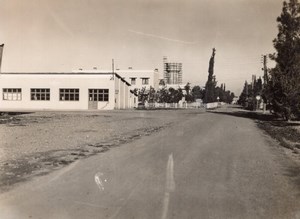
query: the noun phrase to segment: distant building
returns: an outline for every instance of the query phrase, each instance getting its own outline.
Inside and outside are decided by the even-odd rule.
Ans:
[[[132,90],[137,89],[146,88],[146,90],[149,90],[150,88],[151,87],[155,89],[156,91],[159,87],[159,73],[158,69],[152,70],[139,70],[130,69],[126,70],[116,70],[115,72],[118,74],[131,84],[131,88]]]
[[[164,78],[165,84],[182,84],[182,63],[172,62],[168,62],[166,57],[163,58],[164,70]]]
[[[159,87],[159,73],[158,69],[152,70],[137,70],[130,68],[125,70],[121,69],[118,69],[113,72],[117,73],[119,75],[131,85],[131,90],[138,89],[146,88],[146,90],[149,90],[152,86],[156,91]],[[109,71],[99,70],[94,69],[92,70],[80,70],[78,71],[83,73],[86,72],[102,73],[107,72]]]
[[[137,106],[137,97],[130,89],[130,84],[123,79],[119,74],[115,73],[73,72],[67,73],[0,73],[0,111],[28,111],[51,110],[101,110],[124,109],[132,108]]]

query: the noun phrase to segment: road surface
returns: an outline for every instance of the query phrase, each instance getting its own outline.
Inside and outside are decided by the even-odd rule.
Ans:
[[[206,113],[193,110],[191,111],[173,111],[175,120],[178,113],[187,114],[172,126],[158,132],[100,154],[76,162],[60,170],[45,176],[37,177],[30,181],[22,184],[0,196],[0,219],[32,218],[53,219],[64,218],[68,219],[79,218],[157,218],[161,219],[174,218],[182,219],[187,218],[221,219],[228,218],[246,219],[251,218],[300,218],[300,197],[299,182],[293,180],[290,163],[273,140],[263,134],[256,126],[253,120],[214,113]]]

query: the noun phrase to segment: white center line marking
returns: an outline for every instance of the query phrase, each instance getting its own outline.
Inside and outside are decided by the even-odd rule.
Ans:
[[[167,168],[166,181],[166,185],[164,197],[163,206],[162,216],[161,219],[165,219],[167,218],[169,203],[170,196],[170,192],[176,191],[175,190],[174,172],[174,167],[173,154],[170,154],[168,159]]]

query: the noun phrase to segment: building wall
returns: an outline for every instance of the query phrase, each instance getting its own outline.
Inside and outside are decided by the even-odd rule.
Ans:
[[[130,92],[129,96],[130,94],[130,99],[129,108],[136,108],[138,104],[138,96]]]
[[[116,74],[115,75],[115,109],[127,109],[131,107],[131,106],[130,97],[131,99],[130,93],[131,87],[129,83],[123,79],[120,75]]]
[[[120,109],[120,91],[121,93],[120,88],[121,79],[119,78],[115,77],[115,109]]]
[[[120,76],[131,85],[130,89],[134,91],[135,88],[140,89],[144,87],[149,90],[151,86],[157,90],[159,87],[159,72],[157,69],[153,70],[142,70],[128,69],[124,70],[120,69],[122,70],[115,70],[115,73],[119,75]],[[92,70],[77,70],[72,72],[76,73],[99,73],[97,74],[111,72],[111,70],[100,70],[94,69]],[[146,78],[149,80],[148,84],[143,84],[143,79],[147,79]],[[132,78],[136,78],[136,83],[132,85]]]
[[[130,94],[130,90],[128,86],[125,85],[124,88],[124,98],[125,104],[124,102],[125,106],[124,104],[124,109],[128,109],[129,107],[130,100],[129,102],[130,95],[128,94]]]
[[[147,89],[150,89],[150,87],[153,87],[156,91],[159,87],[159,74],[158,70],[137,70],[130,69],[126,70],[116,70],[116,74],[117,73],[130,84],[131,84],[131,88],[132,90],[136,89],[140,89],[144,87]],[[146,78],[148,79],[149,83],[147,84],[143,84],[143,79],[147,79]],[[132,78],[135,78],[136,80],[135,84],[132,84]]]
[[[119,103],[117,102],[122,100],[115,97],[116,93],[116,86],[117,84],[115,80],[117,79],[119,84],[123,89],[120,90],[118,95],[125,97],[124,91],[129,93],[128,85],[120,79],[116,77],[112,78],[112,74],[101,75],[99,74],[78,74],[74,73],[66,74],[60,74],[56,73],[52,74],[2,74],[0,76],[0,110],[4,111],[7,110],[88,110],[89,106],[89,96],[88,89],[109,89],[109,96],[108,101],[97,102],[97,109],[109,110],[114,109]],[[79,89],[79,101],[61,101],[59,98],[59,88],[72,89]],[[22,88],[22,99],[18,101],[3,100],[3,88]],[[50,101],[36,100],[31,100],[31,88],[50,88]],[[126,108],[126,103],[123,98],[120,107]],[[127,91],[123,88],[127,86]]]
[[[120,81],[119,86],[120,84],[119,88],[120,92],[119,91],[120,96],[120,100],[119,98],[120,104],[120,109],[124,109],[125,107],[125,105],[124,94],[125,96],[124,91],[124,83],[121,83]]]

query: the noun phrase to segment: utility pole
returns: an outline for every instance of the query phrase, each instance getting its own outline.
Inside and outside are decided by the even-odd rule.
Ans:
[[[112,76],[110,80],[114,80],[115,73],[114,66],[114,59],[112,59]]]
[[[4,47],[4,44],[1,44],[0,47],[0,74],[1,72],[2,58],[3,51]]]
[[[262,56],[263,60],[263,67],[262,69],[264,73],[263,80],[264,78],[263,87],[265,90],[267,86],[267,85],[269,82],[267,68],[267,55],[264,55]],[[265,97],[263,103],[263,112],[265,115],[266,111],[267,101]]]
[[[246,98],[245,105],[246,109],[248,106],[248,99],[249,101],[248,95],[248,91],[249,93],[248,88],[249,88],[248,83],[249,82],[245,81],[245,86],[246,92],[245,90],[246,94]]]
[[[267,55],[263,55],[263,68],[262,69],[264,73],[264,78],[263,76],[264,80],[264,85],[265,87],[268,83],[267,67]]]

